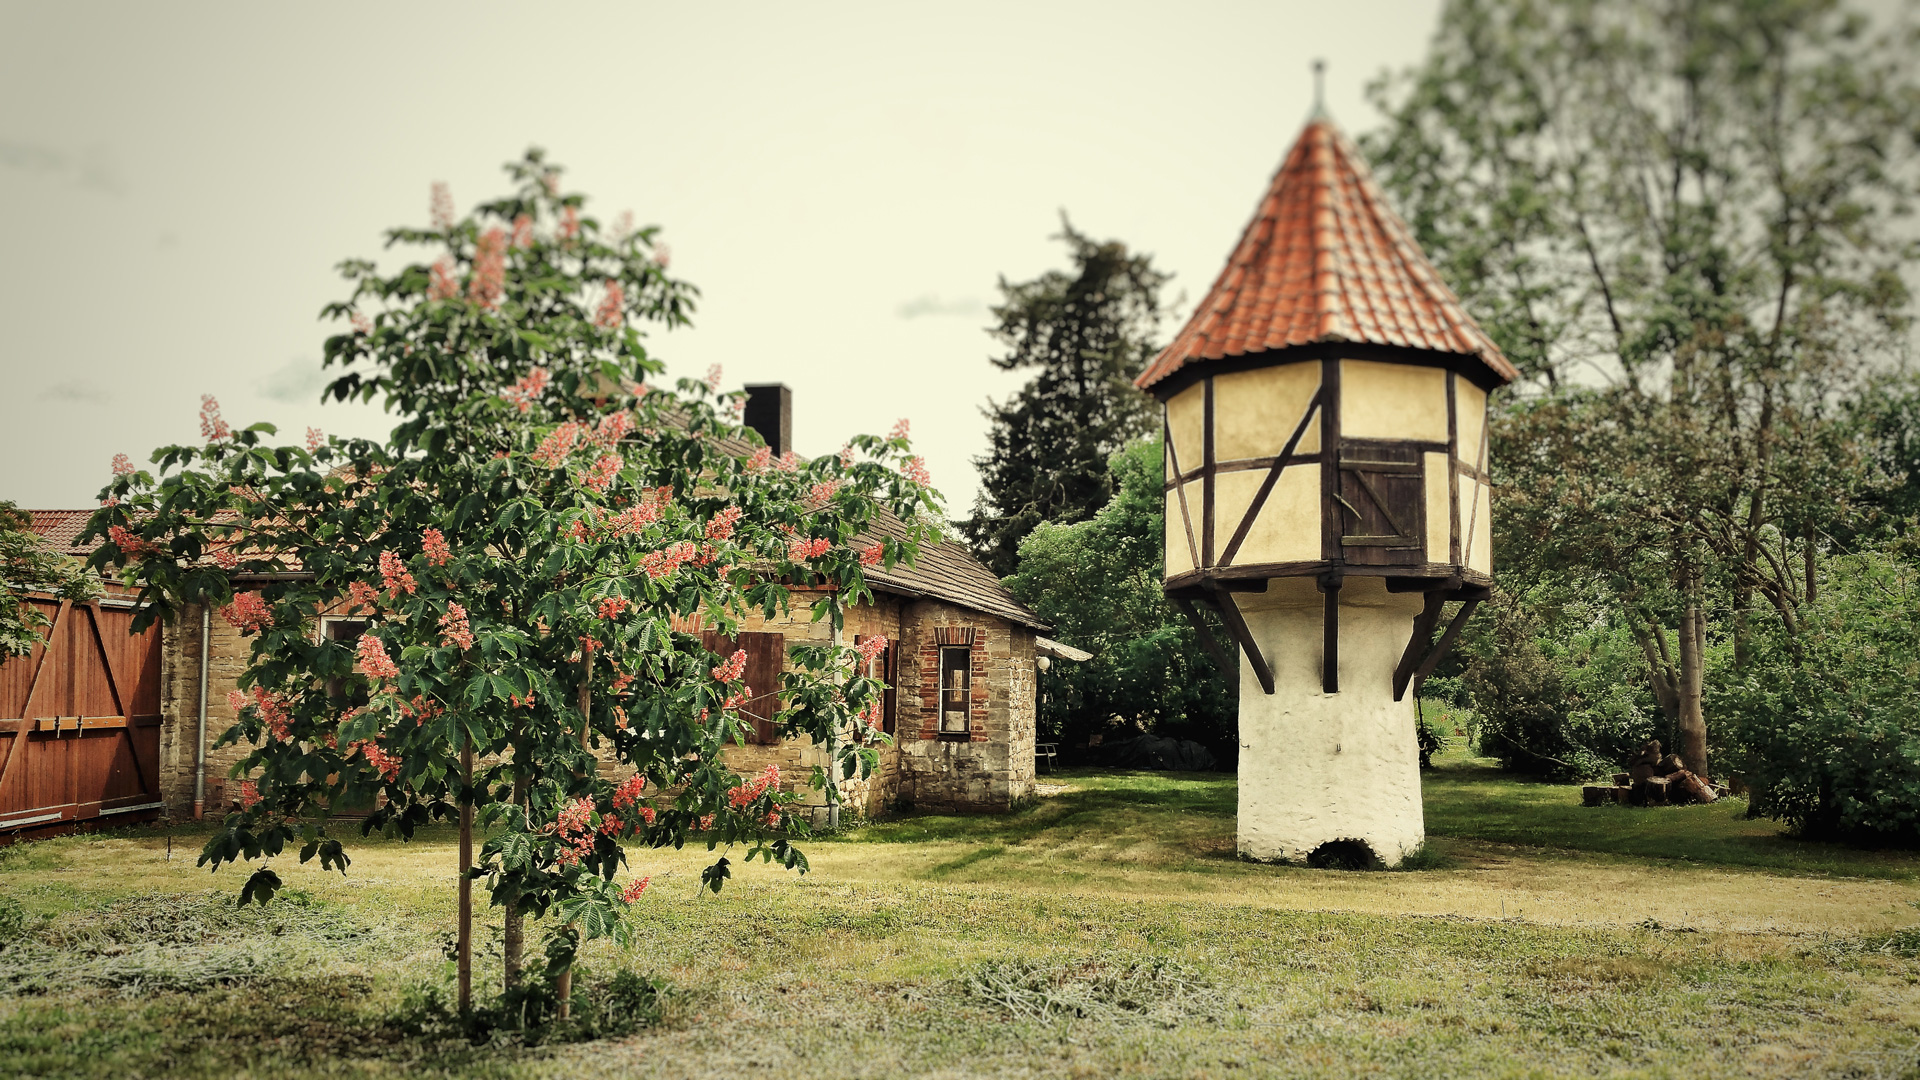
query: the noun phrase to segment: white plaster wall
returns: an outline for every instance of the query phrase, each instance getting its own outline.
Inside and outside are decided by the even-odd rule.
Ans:
[[[1238,848],[1243,856],[1255,859],[1301,861],[1320,844],[1337,839],[1363,839],[1387,865],[1394,865],[1424,842],[1424,825],[1412,694],[1394,702],[1391,679],[1423,602],[1419,594],[1389,594],[1382,578],[1348,577],[1341,592],[1338,694],[1322,693],[1321,668],[1324,598],[1311,579],[1272,579],[1267,593],[1236,595],[1251,632],[1275,673],[1276,694],[1266,695],[1245,658],[1241,659]]]

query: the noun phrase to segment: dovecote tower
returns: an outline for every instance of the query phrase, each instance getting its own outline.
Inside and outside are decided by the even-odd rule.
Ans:
[[[1491,585],[1487,394],[1517,374],[1441,280],[1371,178],[1356,149],[1317,109],[1286,156],[1225,267],[1185,327],[1137,381],[1163,405],[1166,453],[1166,594],[1195,620],[1211,653],[1240,685],[1238,850],[1250,858],[1304,860],[1358,841],[1391,866],[1424,841],[1413,696]],[[1238,646],[1239,664],[1206,633],[1194,605],[1216,609]],[[1433,631],[1450,615],[1445,631],[1431,648]]]

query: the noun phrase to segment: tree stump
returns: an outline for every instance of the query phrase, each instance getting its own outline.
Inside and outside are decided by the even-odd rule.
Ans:
[[[1635,781],[1631,788],[1630,803],[1637,806],[1669,806],[1668,780],[1663,777],[1648,777]]]
[[[1693,803],[1708,804],[1715,802],[1718,796],[1711,786],[1695,774],[1685,769],[1667,777],[1669,794],[1675,804]]]

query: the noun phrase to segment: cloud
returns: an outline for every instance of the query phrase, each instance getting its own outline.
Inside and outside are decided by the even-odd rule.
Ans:
[[[896,311],[899,318],[913,319],[926,316],[971,317],[984,313],[985,305],[976,297],[944,299],[934,294],[925,294],[899,305]]]
[[[318,402],[321,390],[328,380],[328,376],[318,361],[307,357],[297,357],[259,380],[257,388],[263,396],[279,402],[298,404],[313,404]]]
[[[111,400],[111,394],[83,378],[66,380],[46,387],[39,396],[43,400],[79,403],[103,403]]]
[[[123,195],[125,187],[117,167],[106,148],[95,145],[75,155],[48,144],[0,139],[0,167],[64,180],[76,187],[112,195]]]

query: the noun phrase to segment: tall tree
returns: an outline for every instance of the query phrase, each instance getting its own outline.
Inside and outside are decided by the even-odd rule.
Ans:
[[[1041,728],[1073,748],[1120,721],[1140,724],[1163,736],[1191,738],[1209,745],[1223,762],[1237,757],[1237,687],[1210,661],[1193,628],[1164,596],[1164,449],[1158,437],[1136,442],[1112,458],[1111,471],[1117,491],[1113,499],[1088,520],[1070,524],[1043,523],[1021,543],[1019,570],[1006,581],[1011,591],[1055,626],[1054,637],[1095,654],[1088,662],[1053,665],[1042,677]],[[1217,625],[1213,630],[1217,643],[1230,640]]]
[[[47,617],[25,599],[28,593],[47,593],[63,600],[86,601],[99,593],[99,581],[77,560],[62,555],[48,547],[42,537],[32,531],[30,518],[10,501],[0,501],[0,658],[29,655],[45,635],[50,623]],[[124,457],[115,459],[117,469]]]
[[[1038,369],[1033,379],[1007,402],[989,405],[990,451],[976,461],[983,487],[972,514],[960,527],[981,559],[1001,577],[1017,569],[1019,544],[1041,521],[1068,523],[1085,520],[1104,507],[1116,492],[1106,464],[1112,455],[1153,429],[1149,400],[1131,384],[1158,347],[1155,337],[1162,315],[1160,292],[1171,276],[1153,268],[1150,255],[1133,252],[1116,239],[1098,243],[1074,229],[1063,213],[1061,239],[1068,245],[1072,268],[1048,271],[1035,279],[1014,284],[1000,278],[1002,302],[992,310],[997,324],[989,331],[1007,350],[991,361],[1003,370]]]
[[[1761,602],[1790,632],[1797,627],[1822,538],[1850,508],[1846,478],[1858,475],[1856,446],[1841,431],[1833,406],[1903,345],[1912,244],[1894,222],[1915,190],[1912,162],[1920,105],[1909,30],[1877,31],[1837,1],[1641,0],[1609,4],[1531,0],[1451,0],[1425,63],[1374,90],[1391,121],[1367,146],[1423,244],[1525,375],[1494,428],[1505,568],[1580,567],[1606,585],[1642,641],[1657,697],[1677,722],[1683,756],[1705,772],[1708,746],[1701,700],[1709,611],[1722,611],[1742,664],[1751,614]]]
[[[471,882],[482,879],[503,913],[506,987],[519,983],[525,918],[557,913],[546,955],[563,1016],[568,962],[580,938],[615,933],[647,882],[616,885],[626,842],[659,847],[698,838],[804,870],[778,771],[743,780],[725,766],[723,744],[745,738],[741,705],[756,696],[781,695],[780,729],[838,749],[831,767],[850,775],[876,763],[868,735],[882,688],[854,672],[855,651],[834,645],[796,649],[780,686],[744,686],[745,654],[711,655],[690,620],[733,634],[743,612],[783,608],[797,583],[827,584],[814,613],[838,628],[846,605],[868,597],[861,568],[911,555],[920,530],[854,551],[848,541],[883,505],[905,519],[934,506],[903,438],[856,437],[847,453],[803,464],[765,449],[734,457],[717,440],[748,437],[716,377],[666,384],[643,344],[641,324],[683,322],[691,288],[667,276],[648,229],[604,228],[537,152],[510,167],[518,189],[456,220],[449,199],[435,198],[433,227],[392,229],[392,243],[427,247],[430,258],[382,275],[369,261],[343,264],[353,295],[325,310],[351,326],[327,340],[327,359],[346,368],[333,393],[383,398],[402,419],[387,441],[325,439],[311,431],[307,446],[267,446],[268,424],[233,430],[207,399],[202,444],[156,450],[154,471],[125,469],[90,528],[107,536],[94,564],[127,568],[151,604],[139,621],[173,616],[184,603],[214,604],[253,644],[233,700],[239,719],[222,741],[244,743],[242,804],[206,841],[202,864],[270,859],[288,849],[344,872],[348,860],[334,815],[342,806],[379,804],[360,828],[407,836],[434,817],[460,821],[460,1004],[467,1005]],[[363,621],[356,643],[314,633],[316,618],[333,611]],[[265,901],[281,882],[262,866],[241,893]],[[716,892],[731,871],[723,856],[702,874]],[[618,784],[600,774],[601,755],[632,773]],[[476,862],[470,849],[474,824],[492,830]]]

